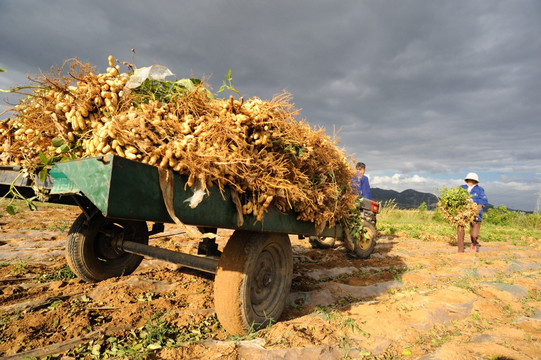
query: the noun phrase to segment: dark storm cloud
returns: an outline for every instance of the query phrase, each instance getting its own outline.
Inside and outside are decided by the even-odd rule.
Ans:
[[[338,129],[342,147],[371,166],[372,171],[406,173],[454,173],[476,168],[488,171],[514,165],[525,178],[541,171],[540,124],[541,60],[541,3],[534,1],[311,1],[141,1],[7,1],[0,1],[0,65],[9,71],[0,75],[0,89],[24,84],[26,74],[44,71],[70,57],[78,57],[95,65],[103,72],[109,53],[124,61],[132,61],[131,48],[135,49],[135,65],[145,66],[157,63],[167,66],[179,77],[205,77],[214,91],[218,90],[225,74],[231,68],[235,87],[243,94],[268,99],[284,90],[291,93],[296,107],[302,109],[301,116],[314,126],[323,126],[331,136]]]

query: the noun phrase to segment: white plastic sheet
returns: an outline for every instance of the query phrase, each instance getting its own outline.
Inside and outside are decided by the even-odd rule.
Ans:
[[[167,67],[160,65],[153,65],[149,67],[145,67],[136,69],[134,74],[130,76],[130,77],[125,86],[125,88],[130,89],[136,88],[142,84],[146,79],[162,81],[169,77],[174,75]]]

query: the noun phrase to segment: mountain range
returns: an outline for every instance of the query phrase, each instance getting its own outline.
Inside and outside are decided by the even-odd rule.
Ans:
[[[371,188],[371,192],[373,200],[379,202],[383,205],[387,201],[393,200],[397,207],[401,209],[417,209],[423,202],[427,204],[427,209],[432,210],[437,208],[438,198],[435,194],[420,192],[412,189],[408,189],[401,192],[376,188]],[[492,208],[494,205],[488,204],[484,209]]]
[[[435,209],[437,207],[438,199],[436,195],[429,193],[425,193],[410,189],[399,192],[392,190],[388,190],[376,188],[372,188],[371,191],[373,200],[384,204],[385,202],[393,200],[397,207],[401,209],[416,209],[424,202],[429,210]]]

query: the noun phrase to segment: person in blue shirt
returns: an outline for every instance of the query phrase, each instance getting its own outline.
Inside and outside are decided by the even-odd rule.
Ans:
[[[352,185],[355,190],[358,194],[360,196],[367,199],[372,200],[372,197],[370,187],[369,180],[365,175],[365,164],[359,161],[356,165],[356,173],[352,181]]]
[[[478,252],[480,245],[478,240],[483,214],[483,206],[488,204],[488,200],[483,188],[479,184],[479,176],[475,173],[468,173],[464,180],[467,184],[460,186],[469,192],[472,198],[472,201],[478,205],[479,215],[470,225],[471,251]],[[464,252],[464,242],[465,230],[463,226],[459,226],[457,232],[458,253]]]

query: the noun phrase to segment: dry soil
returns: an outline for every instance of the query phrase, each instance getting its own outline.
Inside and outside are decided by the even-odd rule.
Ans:
[[[86,283],[78,279],[56,280],[54,275],[65,269],[64,247],[69,227],[79,213],[77,208],[66,206],[49,206],[0,217],[0,357],[44,356],[66,350],[83,343],[109,336],[128,337],[131,330],[142,328],[157,314],[162,314],[169,323],[187,331],[210,324],[213,337],[199,342],[188,342],[181,347],[156,350],[154,358],[169,359],[369,359],[541,359],[541,249],[502,242],[482,244],[481,252],[457,254],[452,239],[435,238],[425,241],[398,236],[380,236],[374,254],[367,261],[351,257],[343,247],[324,250],[312,249],[307,240],[291,236],[294,260],[294,277],[288,305],[278,323],[245,338],[231,338],[216,323],[213,307],[213,277],[154,259],[145,259],[134,274],[97,283]],[[189,239],[177,225],[166,225],[165,232],[151,237],[150,244],[189,253],[196,253],[197,241]],[[231,234],[230,230],[220,230],[218,242],[222,249]]]

